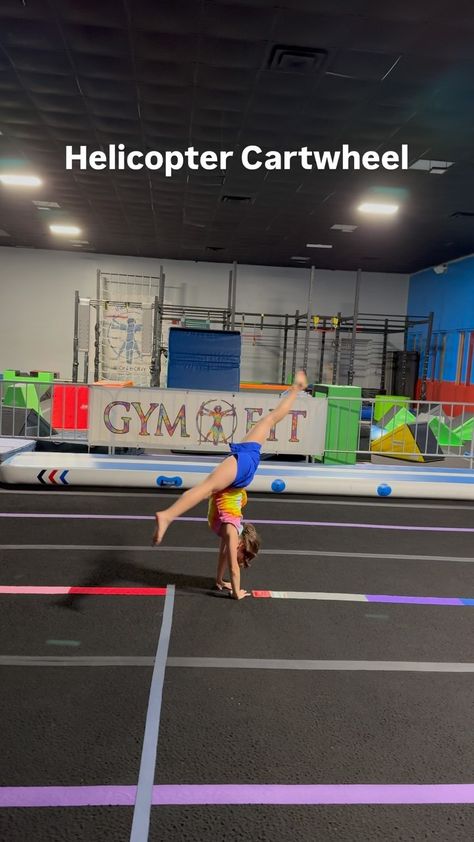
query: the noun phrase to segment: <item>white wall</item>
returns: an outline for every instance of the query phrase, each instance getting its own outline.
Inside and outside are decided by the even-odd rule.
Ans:
[[[161,262],[165,270],[169,301],[182,304],[227,307],[229,265],[115,256],[59,251],[0,248],[0,369],[13,368],[25,371],[40,369],[59,371],[63,379],[71,378],[74,304],[74,292],[77,288],[83,297],[96,297],[96,269],[111,272],[158,275]],[[309,269],[251,266],[238,266],[237,310],[280,313],[306,311]],[[409,277],[405,275],[363,273],[359,310],[363,312],[390,314],[406,313]],[[356,272],[317,270],[313,309],[314,314],[352,313]],[[254,363],[241,373],[244,377],[269,378],[277,376],[278,367],[274,348],[266,352],[255,344]]]

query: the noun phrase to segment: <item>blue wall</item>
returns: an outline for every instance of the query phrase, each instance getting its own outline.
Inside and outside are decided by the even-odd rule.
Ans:
[[[443,380],[455,381],[459,338],[459,331],[466,331],[462,380],[465,376],[469,344],[469,332],[474,331],[474,257],[469,256],[462,260],[449,264],[445,273],[438,276],[432,269],[427,269],[412,276],[410,280],[408,302],[408,315],[425,315],[432,311],[434,312],[433,332],[442,332],[447,334]],[[412,339],[415,331],[410,331]],[[434,379],[438,379],[436,371]]]

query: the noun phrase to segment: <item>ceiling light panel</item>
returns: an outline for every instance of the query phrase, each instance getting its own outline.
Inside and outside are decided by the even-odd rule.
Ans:
[[[31,187],[39,187],[43,182],[37,176],[29,175],[0,174],[0,183],[6,186]]]
[[[399,206],[394,204],[373,202],[364,202],[357,207],[360,212],[365,213],[382,216],[392,216],[398,212]]]
[[[57,235],[64,236],[77,236],[81,234],[81,230],[79,227],[72,225],[67,225],[53,224],[49,226],[52,233]]]

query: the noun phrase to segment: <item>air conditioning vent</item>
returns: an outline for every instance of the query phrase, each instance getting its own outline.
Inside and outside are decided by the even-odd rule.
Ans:
[[[474,212],[462,211],[457,211],[459,212],[455,212],[450,216],[453,218],[474,218]]]
[[[320,70],[327,56],[326,51],[321,49],[306,48],[295,46],[275,45],[271,52],[268,64],[268,69],[288,73],[313,74]]]
[[[216,246],[206,246],[206,250],[214,252],[218,252],[226,249],[224,248],[226,247]]]

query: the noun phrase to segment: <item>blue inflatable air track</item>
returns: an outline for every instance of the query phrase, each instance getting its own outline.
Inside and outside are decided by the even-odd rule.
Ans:
[[[194,389],[207,389],[233,391],[239,390],[240,378],[241,336],[239,332],[210,330],[194,330],[182,328],[169,328],[169,352],[167,385],[171,388]]]

